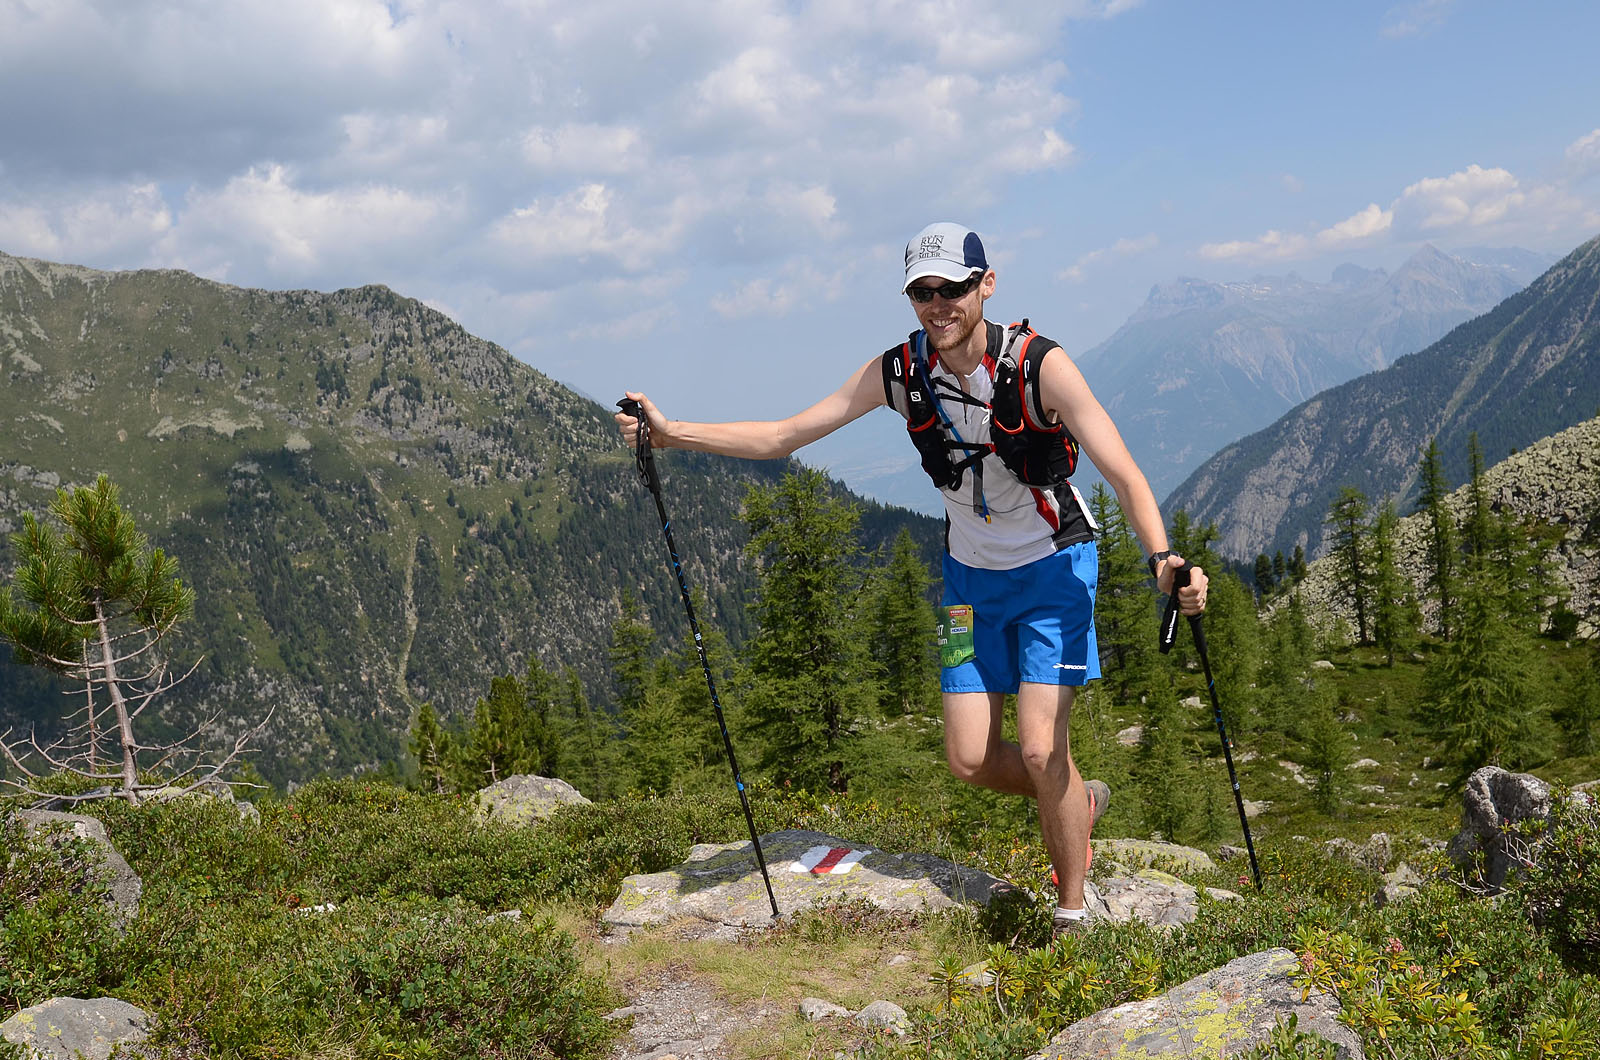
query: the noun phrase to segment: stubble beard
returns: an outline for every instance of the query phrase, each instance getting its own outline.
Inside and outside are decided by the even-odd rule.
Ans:
[[[929,334],[929,344],[934,351],[943,354],[964,349],[971,340],[978,326],[982,321],[981,312],[970,317],[964,311],[958,318],[960,322],[957,330],[947,336],[938,338]]]

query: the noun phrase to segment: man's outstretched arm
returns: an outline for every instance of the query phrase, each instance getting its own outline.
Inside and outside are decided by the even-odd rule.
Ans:
[[[785,458],[798,449],[829,434],[885,403],[882,379],[881,357],[875,357],[855,372],[837,391],[806,409],[782,420],[711,423],[668,420],[643,392],[628,392],[626,396],[637,401],[649,421],[652,447],[671,447],[752,459]],[[614,415],[628,447],[636,444],[637,419],[620,412]]]

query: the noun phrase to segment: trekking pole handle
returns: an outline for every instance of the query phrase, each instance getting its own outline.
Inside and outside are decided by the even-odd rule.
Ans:
[[[1179,605],[1178,591],[1190,584],[1193,564],[1186,560],[1173,573],[1172,590],[1168,597],[1159,628],[1159,639],[1158,646],[1161,653],[1169,653],[1175,643]],[[1199,616],[1193,616],[1190,623],[1193,630],[1198,624],[1193,620]]]
[[[624,415],[632,416],[637,421],[636,462],[637,472],[641,482],[655,489],[655,481],[653,455],[649,433],[649,421],[639,402],[633,398],[624,397],[615,404]]]

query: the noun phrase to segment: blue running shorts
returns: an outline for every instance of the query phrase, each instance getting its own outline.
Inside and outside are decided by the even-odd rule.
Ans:
[[[1078,686],[1101,676],[1093,618],[1094,599],[1098,580],[1098,554],[1093,540],[1066,547],[1044,558],[1007,571],[970,567],[945,554],[943,605],[967,604],[973,608],[974,660],[941,670],[941,687],[944,692],[1017,692],[1020,682]]]

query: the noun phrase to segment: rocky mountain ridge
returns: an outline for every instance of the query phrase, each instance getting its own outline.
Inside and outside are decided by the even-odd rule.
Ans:
[[[1186,510],[1194,519],[1219,525],[1218,550],[1231,559],[1247,562],[1259,554],[1303,546],[1310,555],[1320,553],[1328,505],[1344,485],[1355,485],[1375,501],[1393,496],[1403,508],[1415,492],[1418,462],[1429,440],[1436,438],[1451,481],[1465,479],[1469,434],[1476,432],[1490,461],[1593,416],[1600,407],[1600,239],[1590,239],[1529,286],[1488,312],[1458,327],[1436,343],[1381,370],[1321,392],[1264,429],[1222,448],[1165,499],[1163,511]]]
[[[1548,554],[1549,565],[1568,596],[1566,607],[1580,618],[1579,636],[1600,637],[1600,418],[1595,418],[1542,440],[1484,471],[1483,486],[1494,511],[1511,511],[1525,521],[1558,528],[1563,532]],[[1427,623],[1431,624],[1438,605],[1427,598],[1425,583],[1427,576],[1428,521],[1425,512],[1401,518],[1395,535],[1400,572],[1416,589]],[[1299,588],[1308,613],[1341,619],[1354,626],[1354,604],[1336,588],[1334,559],[1327,557],[1313,562]],[[1471,513],[1470,487],[1463,485],[1451,493],[1446,502],[1459,524]]]
[[[1433,342],[1453,327],[1485,311],[1523,287],[1537,274],[1502,263],[1475,263],[1425,244],[1393,273],[1346,264],[1335,271],[1331,283],[1312,282],[1294,274],[1220,283],[1185,277],[1153,288],[1145,304],[1110,338],[1077,359],[1100,400],[1111,413],[1158,497],[1163,497],[1207,456],[1232,441],[1263,427],[1285,411],[1325,389],[1386,365]]]

